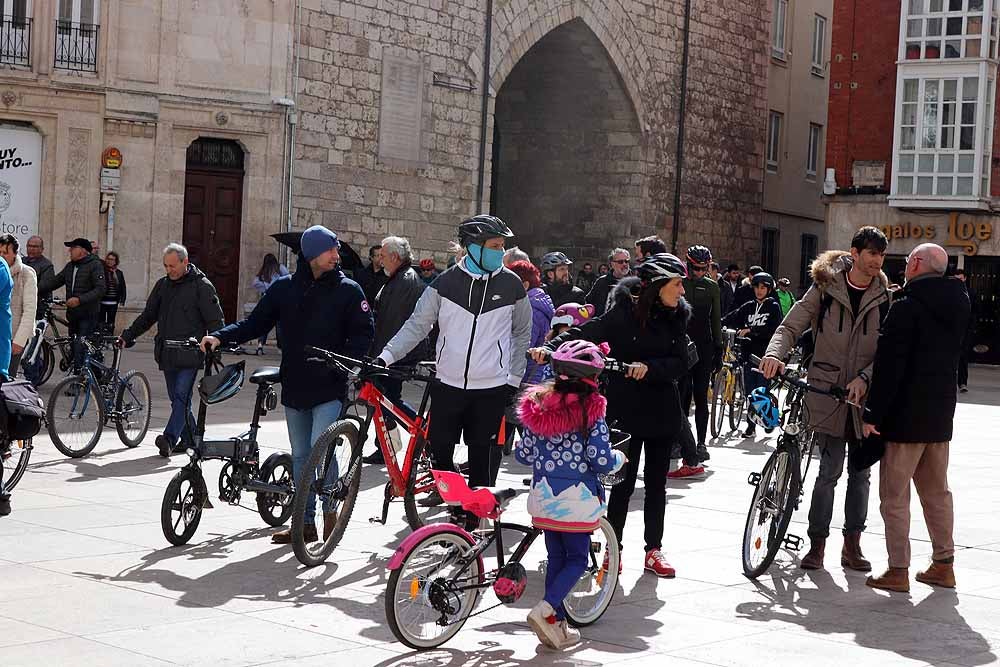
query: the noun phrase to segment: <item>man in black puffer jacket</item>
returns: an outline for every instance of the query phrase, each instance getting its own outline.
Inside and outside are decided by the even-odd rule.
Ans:
[[[909,590],[910,545],[909,541],[911,480],[918,494],[933,548],[930,568],[915,577],[923,583],[951,588],[955,586],[953,566],[955,551],[953,533],[954,516],[952,495],[948,485],[947,472],[957,397],[957,371],[961,347],[971,313],[968,296],[961,282],[944,277],[948,260],[946,251],[936,244],[921,244],[907,258],[905,287],[896,293],[879,335],[870,390],[864,413],[863,435],[879,434],[886,444],[880,470],[881,512],[884,520],[889,569],[879,577],[870,577],[867,582],[871,587],[904,592]]]
[[[256,339],[278,325],[282,333],[281,392],[296,478],[305,467],[315,442],[327,427],[339,418],[347,390],[347,376],[323,364],[309,360],[313,355],[306,348],[315,347],[360,359],[369,351],[374,331],[371,309],[359,284],[345,277],[340,268],[339,241],[333,232],[317,224],[302,234],[300,259],[295,275],[280,278],[273,283],[246,319],[228,326],[203,339],[203,347],[214,347],[222,343],[241,343]],[[323,506],[323,533],[318,532],[315,521],[315,503],[311,495],[307,502],[304,520],[306,541],[315,541],[319,533],[324,541],[337,523],[337,514],[327,498]],[[291,532],[286,529],[274,534],[271,541],[282,544],[291,542]],[[334,480],[338,473],[336,464],[328,466],[328,475]]]
[[[104,264],[97,256],[92,255],[93,247],[89,239],[77,238],[64,244],[69,250],[70,260],[61,271],[38,285],[39,293],[50,292],[62,286],[66,286],[66,300],[68,327],[70,336],[88,336],[96,330],[100,311],[100,302],[106,291]],[[73,350],[75,365],[80,366],[83,361],[83,346],[74,341]]]

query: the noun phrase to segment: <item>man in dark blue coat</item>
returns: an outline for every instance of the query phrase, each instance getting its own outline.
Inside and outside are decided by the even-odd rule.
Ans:
[[[281,393],[293,459],[293,474],[297,477],[308,461],[313,444],[328,426],[339,418],[347,390],[347,377],[321,363],[308,361],[307,347],[313,346],[356,358],[364,357],[373,340],[374,326],[370,307],[360,286],[345,276],[339,268],[339,241],[332,231],[318,225],[305,230],[301,239],[301,260],[294,275],[283,277],[274,282],[245,320],[227,326],[203,339],[203,347],[214,347],[220,344],[240,344],[257,338],[278,325],[282,333]],[[318,539],[315,521],[315,502],[310,498],[305,514],[305,538],[308,543]],[[336,524],[336,508],[324,504],[323,513],[324,540]],[[290,531],[286,529],[275,534],[271,539],[276,543],[290,543]],[[338,471],[335,463],[329,466],[328,475],[336,480]]]

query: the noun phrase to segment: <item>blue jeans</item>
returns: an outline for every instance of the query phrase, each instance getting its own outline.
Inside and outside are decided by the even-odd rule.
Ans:
[[[340,418],[342,407],[341,400],[334,400],[306,409],[297,409],[285,406],[286,423],[291,447],[293,474],[298,481],[300,471],[305,468],[315,442],[328,427]],[[315,494],[310,494],[306,506],[304,524],[315,524]],[[332,484],[339,476],[336,457],[333,457],[323,484]],[[323,508],[324,513],[330,509],[328,499]]]
[[[191,401],[194,384],[198,369],[172,369],[163,371],[168,395],[171,405],[171,412],[164,433],[174,445],[185,433],[185,426],[189,426],[187,436],[190,437],[194,418],[191,412]]]
[[[544,600],[552,606],[559,621],[564,620],[566,616],[563,602],[577,584],[581,576],[588,566],[591,542],[591,533],[576,533],[545,530],[544,534],[547,553],[547,559]]]
[[[70,336],[85,337],[90,336],[97,328],[97,323],[96,319],[69,319],[68,332]],[[75,337],[71,343],[71,349],[74,362],[74,367],[78,369],[82,368],[85,355],[85,350],[83,344]]]

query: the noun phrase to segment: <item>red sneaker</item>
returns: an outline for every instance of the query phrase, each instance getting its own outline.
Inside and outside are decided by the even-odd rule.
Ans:
[[[609,567],[609,553],[606,549],[605,553],[602,566],[602,571],[608,571]],[[623,571],[623,564],[619,554],[618,574],[621,575]]]
[[[653,573],[657,576],[663,578],[674,578],[676,573],[674,568],[668,563],[662,552],[658,549],[654,549],[647,552],[644,564],[644,569]]]
[[[682,465],[682,466],[673,471],[669,472],[666,476],[670,479],[677,479],[702,476],[705,474],[705,468],[699,465],[697,466]]]

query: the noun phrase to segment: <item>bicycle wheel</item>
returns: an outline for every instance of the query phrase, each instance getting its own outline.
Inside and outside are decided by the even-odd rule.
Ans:
[[[431,501],[432,495],[438,492],[431,471],[432,463],[427,451],[428,443],[424,441],[415,448],[404,498],[404,509],[407,522],[413,531],[433,523],[444,523],[451,522],[452,518],[449,506],[443,503],[431,506],[426,505]],[[461,468],[461,464],[456,456],[456,467]]]
[[[43,339],[40,344],[42,346],[38,353],[35,364],[35,372],[37,379],[34,386],[37,388],[45,384],[50,378],[53,372],[55,365],[55,354],[52,345],[47,339]]]
[[[291,531],[293,550],[299,562],[310,567],[323,563],[333,551],[343,536],[356,502],[361,479],[361,444],[358,423],[348,418],[336,422],[326,429],[316,441],[304,470],[299,472],[295,487]],[[307,543],[305,537],[305,516],[308,508],[315,512],[313,524],[320,539]],[[326,476],[335,465],[337,473]],[[332,526],[325,523],[328,516],[332,521]]]
[[[259,514],[268,525],[276,527],[285,523],[293,511],[293,468],[290,454],[283,452],[269,456],[260,469],[258,479],[267,484],[286,487],[290,493],[284,496],[274,493],[257,492],[256,501]]]
[[[780,446],[766,462],[758,480],[748,514],[743,537],[742,558],[744,573],[748,578],[755,579],[768,569],[783,541],[798,498],[800,480],[797,475],[799,464],[799,450],[795,447]]]
[[[206,485],[200,471],[189,468],[183,468],[176,473],[167,486],[161,505],[161,529],[166,539],[174,546],[186,544],[194,534],[200,522],[204,504],[208,494]]]
[[[738,430],[743,418],[745,407],[745,399],[743,379],[743,374],[742,370],[738,369],[734,371],[733,380],[733,387],[729,409],[729,423],[732,430]]]
[[[717,374],[713,390],[710,424],[711,434],[713,438],[717,438],[721,435],[726,411],[725,389],[731,373],[728,367],[723,367]]]
[[[3,467],[0,479],[3,483],[3,487],[6,492],[10,492],[19,482],[27,468],[32,448],[32,440],[16,440],[10,443],[9,448],[0,455]]]
[[[90,382],[86,376],[74,375],[65,378],[57,385],[50,396],[47,408],[47,431],[56,448],[67,457],[79,458],[87,455],[93,450],[99,440],[105,421],[105,411],[102,397],[96,383]]]
[[[597,621],[609,607],[617,587],[620,556],[617,537],[609,521],[602,517],[597,531],[591,537],[590,563],[575,587],[564,600],[567,619],[572,626],[584,627]],[[608,565],[606,570],[602,567],[605,550],[608,557]]]
[[[481,560],[473,556],[474,546],[461,533],[448,531],[429,535],[414,546],[405,557],[401,566],[391,572],[384,597],[386,618],[394,635],[400,642],[413,649],[428,649],[442,645],[458,632],[474,609],[482,592],[483,574]]]
[[[145,375],[138,371],[132,370],[125,375],[119,386],[115,402],[115,409],[120,416],[116,423],[117,432],[120,439],[127,447],[133,448],[141,444],[148,430],[151,414],[151,394],[150,385]]]

